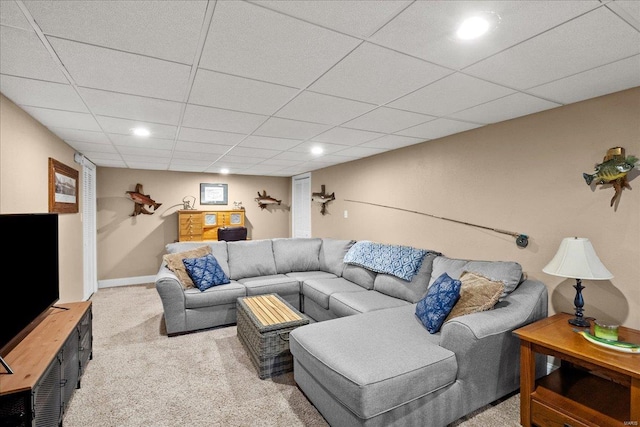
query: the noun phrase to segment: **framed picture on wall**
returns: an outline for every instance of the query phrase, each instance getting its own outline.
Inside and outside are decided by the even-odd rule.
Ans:
[[[60,213],[78,213],[78,200],[79,196],[78,179],[79,174],[78,171],[52,158],[49,158],[49,212]]]
[[[222,184],[200,183],[200,204],[205,205],[228,205],[228,184]]]

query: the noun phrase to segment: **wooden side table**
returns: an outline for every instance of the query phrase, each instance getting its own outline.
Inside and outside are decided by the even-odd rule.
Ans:
[[[572,316],[565,314],[557,314],[513,331],[521,340],[521,424],[526,427],[533,425],[542,427],[551,426],[589,426],[593,427],[618,426],[640,426],[640,355],[609,350],[591,343],[575,332],[567,320]],[[535,380],[535,352],[561,359],[561,366],[548,375]],[[640,331],[620,326],[619,340],[640,343]]]

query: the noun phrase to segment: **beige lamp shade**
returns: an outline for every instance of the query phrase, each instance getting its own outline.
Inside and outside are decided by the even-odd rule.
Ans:
[[[613,278],[613,274],[604,266],[596,254],[591,242],[587,238],[571,237],[563,239],[557,252],[551,261],[543,268],[543,272],[552,275],[569,278],[599,280],[604,280]]]

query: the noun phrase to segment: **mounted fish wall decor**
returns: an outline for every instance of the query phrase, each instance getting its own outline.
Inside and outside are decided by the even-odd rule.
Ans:
[[[278,200],[268,195],[267,196],[266,190],[263,190],[263,193],[258,192],[258,197],[254,199],[258,204],[262,211],[263,210],[269,205],[274,204],[280,205],[282,200]]]
[[[142,184],[138,183],[135,188],[135,191],[125,191],[129,196],[135,203],[133,213],[129,216],[136,216],[140,214],[145,214],[149,215],[153,214],[163,203],[158,203],[151,199],[149,195],[143,194],[143,188]],[[152,212],[148,211],[145,206],[153,207],[154,211]]]
[[[317,202],[321,204],[321,213],[323,216],[327,213],[326,208],[326,204],[334,200],[335,200],[335,193],[327,194],[325,191],[325,185],[321,185],[321,192],[317,193],[312,193],[312,199],[310,200]]]
[[[613,147],[607,151],[602,163],[596,164],[593,174],[583,173],[583,177],[587,184],[590,185],[595,182],[595,185],[611,184],[615,190],[614,196],[611,198],[610,206],[613,206],[615,202],[620,196],[624,188],[632,189],[627,180],[627,175],[635,166],[639,159],[632,155],[625,157],[625,149],[621,147]]]

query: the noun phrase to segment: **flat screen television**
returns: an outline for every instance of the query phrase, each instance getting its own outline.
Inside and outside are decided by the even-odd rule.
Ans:
[[[34,214],[0,214],[0,232],[5,242],[4,263],[5,278],[0,282],[0,357],[5,357],[42,319],[59,299],[58,215],[53,213],[36,213]],[[7,279],[7,269],[12,270],[14,279]]]

